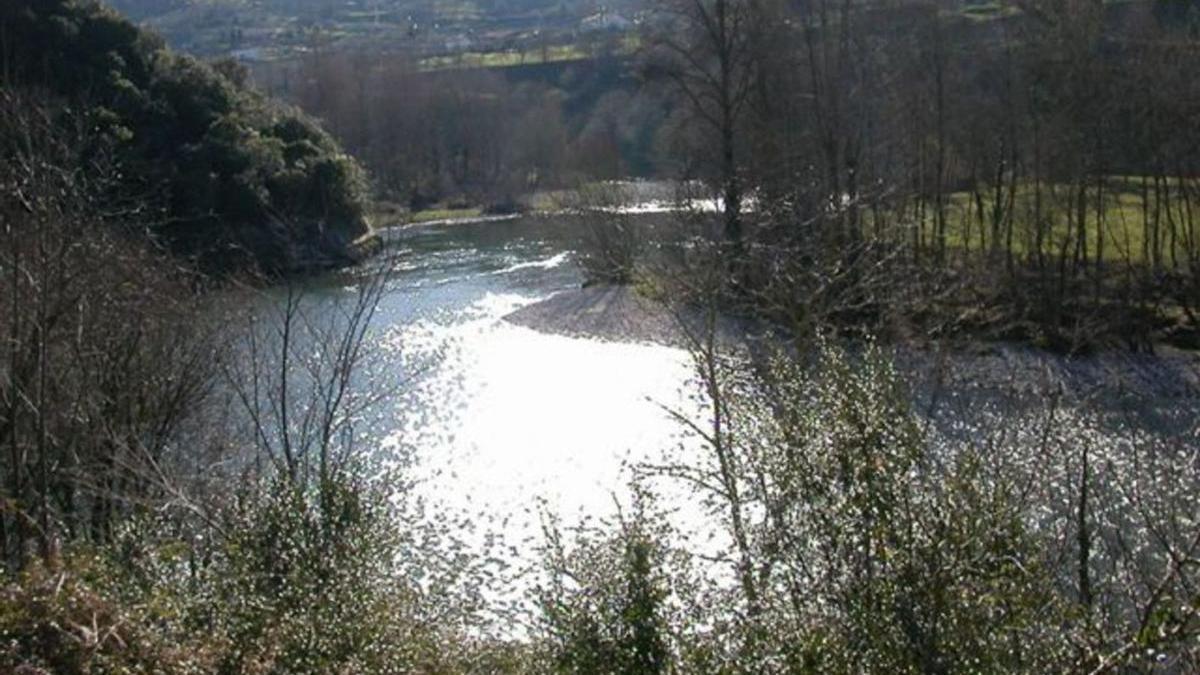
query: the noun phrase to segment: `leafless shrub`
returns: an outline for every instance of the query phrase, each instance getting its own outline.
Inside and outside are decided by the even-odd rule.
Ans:
[[[136,508],[177,502],[178,484],[169,465],[180,459],[182,423],[205,397],[210,379],[206,328],[192,318],[192,279],[148,247],[143,239],[127,236],[109,224],[114,201],[99,196],[112,185],[118,168],[106,163],[103,148],[76,127],[67,112],[16,92],[4,91],[0,102],[6,142],[0,192],[0,268],[3,272],[0,313],[6,356],[0,371],[0,440],[6,449],[1,462],[6,502],[0,530],[9,564],[21,565],[28,544],[36,542],[42,556],[52,556],[61,539],[108,540],[115,523]]]
[[[630,284],[636,279],[639,266],[643,264],[647,234],[628,210],[635,204],[630,190],[618,183],[600,183],[583,186],[560,197],[558,207],[562,210],[576,215],[583,220],[584,241],[577,257],[587,276],[589,283]]]

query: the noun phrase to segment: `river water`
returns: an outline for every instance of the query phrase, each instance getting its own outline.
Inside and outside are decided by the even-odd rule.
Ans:
[[[573,337],[540,332],[505,320],[510,313],[581,286],[583,277],[571,254],[579,242],[578,224],[569,217],[531,217],[502,221],[429,225],[390,231],[386,239],[397,268],[370,332],[364,385],[385,393],[375,404],[363,443],[384,453],[399,454],[410,462],[406,471],[429,509],[487,522],[480,529],[512,546],[540,537],[541,516],[552,512],[567,525],[614,511],[614,496],[624,498],[631,464],[656,459],[684,444],[681,427],[665,410],[696,410],[688,391],[692,365],[685,351],[660,345]],[[325,281],[322,293],[332,302],[356,282],[337,274]],[[369,267],[351,275],[372,273]]]

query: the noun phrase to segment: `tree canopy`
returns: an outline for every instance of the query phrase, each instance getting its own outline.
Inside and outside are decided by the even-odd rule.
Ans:
[[[176,254],[196,259],[209,269],[223,270],[251,265],[269,271],[334,262],[344,257],[348,245],[369,230],[364,217],[367,191],[364,172],[316,122],[294,109],[282,106],[247,88],[242,68],[233,61],[211,65],[168,50],[160,38],[137,27],[107,7],[90,0],[14,0],[0,5],[0,75],[5,87],[32,89],[54,98],[61,124],[86,125],[93,153],[116,167],[118,199],[138,201],[139,222],[156,240]]]

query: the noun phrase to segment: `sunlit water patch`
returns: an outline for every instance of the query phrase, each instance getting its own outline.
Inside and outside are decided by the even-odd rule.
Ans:
[[[678,437],[679,429],[662,408],[684,406],[682,391],[691,369],[685,352],[664,347],[588,340],[545,334],[506,322],[503,317],[537,298],[518,294],[490,293],[461,313],[449,326],[420,321],[391,337],[403,349],[423,355],[429,365],[396,407],[397,429],[385,440],[388,446],[409,448],[418,459],[416,470],[428,495],[452,507],[487,514],[521,514],[539,502],[558,514],[599,513],[611,510],[612,494],[622,489],[624,463],[654,457]],[[536,523],[511,523],[509,536],[524,537]]]
[[[390,243],[399,260],[393,282],[379,309],[370,345],[379,357],[370,366],[370,386],[381,393],[365,443],[383,455],[405,457],[405,472],[423,511],[443,518],[450,536],[476,547],[479,554],[502,557],[506,577],[484,593],[510,602],[525,593],[531,580],[517,573],[536,564],[543,514],[552,514],[567,528],[589,517],[614,513],[614,499],[628,501],[629,466],[656,460],[685,442],[680,425],[666,412],[694,406],[687,395],[692,370],[688,353],[670,347],[548,334],[505,320],[514,311],[579,287],[583,279],[572,259],[572,236],[552,221],[536,220],[416,229]]]

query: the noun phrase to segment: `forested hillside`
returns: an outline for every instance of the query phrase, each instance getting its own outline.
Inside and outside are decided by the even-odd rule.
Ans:
[[[321,128],[302,113],[266,99],[245,87],[245,73],[234,63],[211,65],[172,52],[159,40],[97,2],[16,0],[0,5],[0,48],[5,95],[26,98],[54,120],[54,125],[77,133],[80,166],[106,172],[105,198],[126,228],[139,227],[177,255],[196,259],[209,270],[255,267],[270,271],[335,263],[346,258],[349,244],[365,234],[366,181],[362,170]],[[8,154],[20,139],[10,133],[1,139]]]
[[[231,53],[255,61],[297,57],[320,45],[335,45],[339,48],[362,47],[393,53],[452,54],[476,50],[496,51],[521,46],[531,50],[545,44],[565,46],[574,42],[581,32],[603,32],[615,26],[596,17],[619,17],[616,28],[625,27],[647,6],[644,0],[597,1],[493,0],[265,0],[251,3],[240,0],[212,0],[205,2],[184,2],[176,0],[114,0],[113,7],[165,36],[173,47],[210,58]]]
[[[291,64],[258,65],[255,70],[257,84],[291,100],[315,116],[370,170],[380,192],[390,200],[419,209],[437,203],[492,207],[511,206],[522,197],[541,190],[572,187],[586,181],[662,175],[670,158],[663,155],[659,142],[670,107],[662,94],[640,84],[633,59],[610,56],[570,62],[507,67],[423,71],[411,58],[354,52],[311,55]]]

